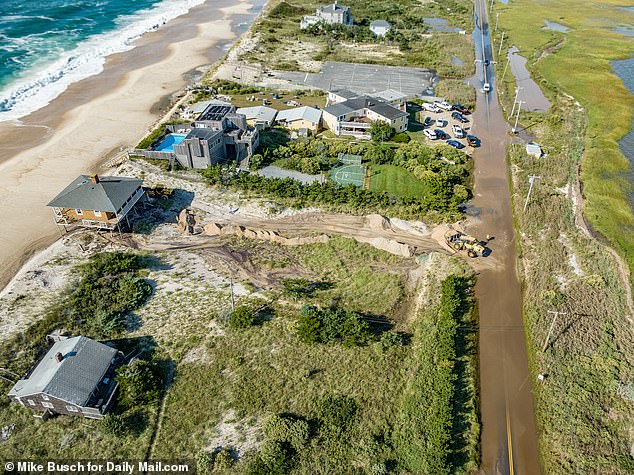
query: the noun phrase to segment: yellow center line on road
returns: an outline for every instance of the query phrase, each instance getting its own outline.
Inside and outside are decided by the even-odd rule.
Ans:
[[[513,454],[512,442],[511,427],[509,413],[508,397],[506,400],[506,411],[507,445],[508,453],[509,467],[509,471],[510,475],[514,475]]]

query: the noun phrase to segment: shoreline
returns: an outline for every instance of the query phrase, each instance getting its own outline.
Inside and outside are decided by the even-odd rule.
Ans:
[[[39,251],[59,239],[59,232],[46,203],[78,175],[99,170],[108,158],[141,139],[156,123],[164,118],[165,106],[171,107],[174,98],[178,97],[197,74],[201,75],[227,53],[221,46],[239,39],[238,24],[246,21],[250,24],[260,12],[266,0],[222,0],[212,4],[205,2],[153,32],[148,33],[136,41],[134,49],[108,57],[102,73],[75,83],[48,105],[22,119],[22,125],[0,123],[0,172],[0,193],[5,204],[0,210],[3,225],[0,231],[0,261],[4,264],[0,276],[0,289],[4,288],[20,268]],[[31,144],[28,149],[23,148],[25,143]]]

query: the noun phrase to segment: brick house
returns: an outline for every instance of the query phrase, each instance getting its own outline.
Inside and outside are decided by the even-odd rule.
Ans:
[[[59,414],[74,415],[97,419],[102,418],[113,398],[117,385],[114,379],[116,369],[123,361],[123,355],[120,351],[86,337],[79,336],[70,338],[62,338],[53,345],[45,355],[30,371],[24,379],[20,379],[8,393],[10,399],[32,410],[48,415]]]

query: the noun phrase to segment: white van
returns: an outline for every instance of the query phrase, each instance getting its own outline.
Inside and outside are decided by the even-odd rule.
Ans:
[[[485,93],[489,93],[491,91],[491,87],[490,83],[486,82],[483,86],[483,92]]]
[[[437,136],[435,132],[431,129],[425,129],[424,132],[425,136],[431,140],[436,140],[437,138]]]
[[[436,119],[435,122],[435,126],[441,128],[445,127],[447,125],[447,121],[442,119]]]
[[[465,137],[465,134],[463,129],[458,125],[454,124],[453,126],[452,124],[452,131],[455,137],[456,138],[460,139]]]
[[[445,101],[437,101],[433,103],[438,107],[447,111],[450,110],[451,110],[451,105]]]
[[[423,103],[421,107],[425,110],[431,112],[440,112],[441,110],[437,105],[430,103]]]

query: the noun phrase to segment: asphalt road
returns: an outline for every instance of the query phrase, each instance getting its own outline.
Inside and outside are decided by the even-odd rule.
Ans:
[[[475,18],[477,26],[473,36],[478,61],[476,75],[471,81],[478,91],[472,132],[482,139],[482,146],[474,152],[475,168],[474,198],[471,204],[479,219],[468,229],[471,234],[481,237],[490,235],[495,238],[488,244],[498,265],[481,270],[475,290],[479,307],[480,329],[479,350],[482,430],[481,437],[482,457],[480,473],[536,475],[541,473],[532,394],[533,381],[529,372],[522,312],[520,287],[517,276],[516,261],[517,257],[506,158],[506,151],[510,141],[509,124],[505,122],[497,98],[493,65],[485,67],[483,60],[493,61],[489,33],[486,0],[475,0]],[[488,94],[481,93],[483,82],[490,82],[493,90]]]

